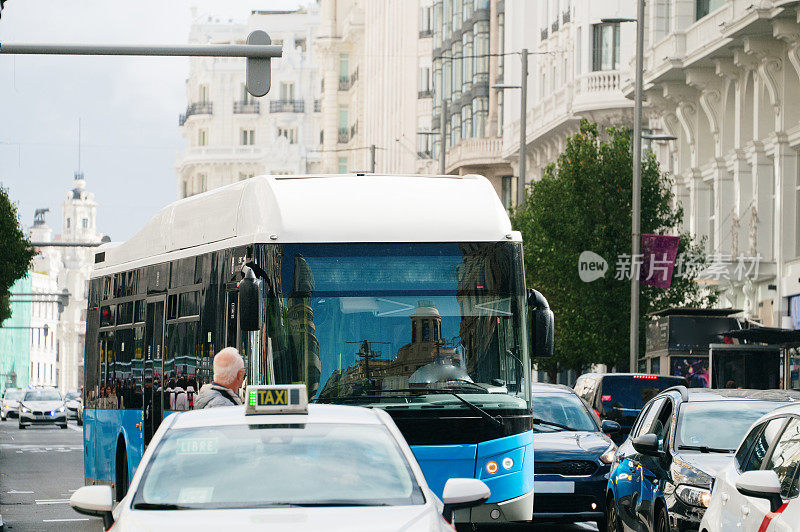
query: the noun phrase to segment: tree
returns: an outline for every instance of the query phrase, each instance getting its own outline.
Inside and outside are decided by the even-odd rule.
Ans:
[[[571,369],[579,373],[590,364],[600,363],[627,369],[629,356],[630,280],[616,280],[617,257],[631,253],[632,159],[629,129],[610,128],[603,139],[596,125],[582,119],[578,133],[569,139],[557,162],[547,167],[541,180],[530,185],[525,203],[512,214],[513,227],[522,232],[525,249],[526,283],[545,294],[556,317],[555,354],[551,359],[537,359],[538,367],[554,378],[558,369]],[[706,261],[702,242],[695,242],[689,234],[680,232],[679,257],[691,253],[694,259],[683,277],[674,276],[669,290],[641,285],[640,352],[644,352],[646,313],[670,306],[710,307],[716,300],[716,293],[700,286],[695,280]],[[654,155],[649,152],[642,164],[642,233],[676,234],[683,218],[682,208],[674,202],[671,179],[661,171]],[[593,251],[609,262],[605,276],[591,282],[582,282],[578,274],[578,258],[583,251]]]
[[[3,250],[0,254],[0,324],[11,315],[9,290],[16,280],[24,276],[27,272],[32,260],[36,253],[25,236],[19,224],[16,205],[11,202],[7,190],[0,187],[0,250]]]

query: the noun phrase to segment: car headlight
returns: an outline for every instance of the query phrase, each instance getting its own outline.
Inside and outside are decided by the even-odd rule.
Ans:
[[[21,405],[20,407],[20,411],[26,413],[30,413],[31,411],[31,409],[25,406]]]
[[[681,485],[677,487],[675,492],[678,498],[687,505],[705,508],[709,506],[711,498],[711,493],[709,489],[687,485]]]
[[[616,451],[616,446],[612,445],[599,457],[600,461],[604,464],[611,464],[614,459]]]
[[[65,411],[65,406],[62,406],[55,411],[58,413],[60,413]]]

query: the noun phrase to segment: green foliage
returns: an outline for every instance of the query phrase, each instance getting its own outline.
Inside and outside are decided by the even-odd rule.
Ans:
[[[596,124],[582,120],[579,133],[570,138],[556,165],[549,165],[541,180],[530,185],[525,204],[511,215],[514,228],[523,233],[527,285],[542,291],[556,316],[555,357],[537,360],[539,368],[553,375],[559,369],[572,369],[579,373],[589,364],[600,363],[627,369],[629,356],[630,280],[615,280],[617,257],[631,252],[632,155],[629,130],[610,128],[602,138]],[[670,178],[661,172],[652,152],[642,164],[642,233],[674,234],[683,217],[682,208],[675,205]],[[701,268],[695,266],[681,278],[674,275],[670,290],[641,285],[641,354],[644,350],[646,314],[670,306],[708,306],[716,302],[716,295],[694,282]],[[604,277],[590,283],[582,282],[578,274],[578,256],[586,250],[595,252],[607,260],[609,268]],[[701,266],[707,261],[702,244],[693,241],[689,234],[680,233],[679,255],[690,252],[695,255],[694,265]]]
[[[0,250],[3,250],[0,254],[0,324],[11,315],[9,300],[9,290],[16,280],[24,276],[27,272],[35,253],[28,240],[25,236],[18,222],[16,205],[11,202],[6,189],[0,188]]]

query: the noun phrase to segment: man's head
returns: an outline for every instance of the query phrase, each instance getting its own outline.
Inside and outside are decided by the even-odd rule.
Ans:
[[[241,356],[235,348],[231,347],[227,347],[215,355],[213,363],[214,377],[214,381],[218,384],[227,387],[236,393],[241,386],[245,375],[244,362]]]

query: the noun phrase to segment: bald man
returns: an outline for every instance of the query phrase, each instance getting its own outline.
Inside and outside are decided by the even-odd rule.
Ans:
[[[243,383],[245,375],[244,361],[236,349],[232,347],[227,347],[216,354],[213,361],[214,381],[202,387],[194,402],[194,409],[210,408],[243,404],[237,392]]]

